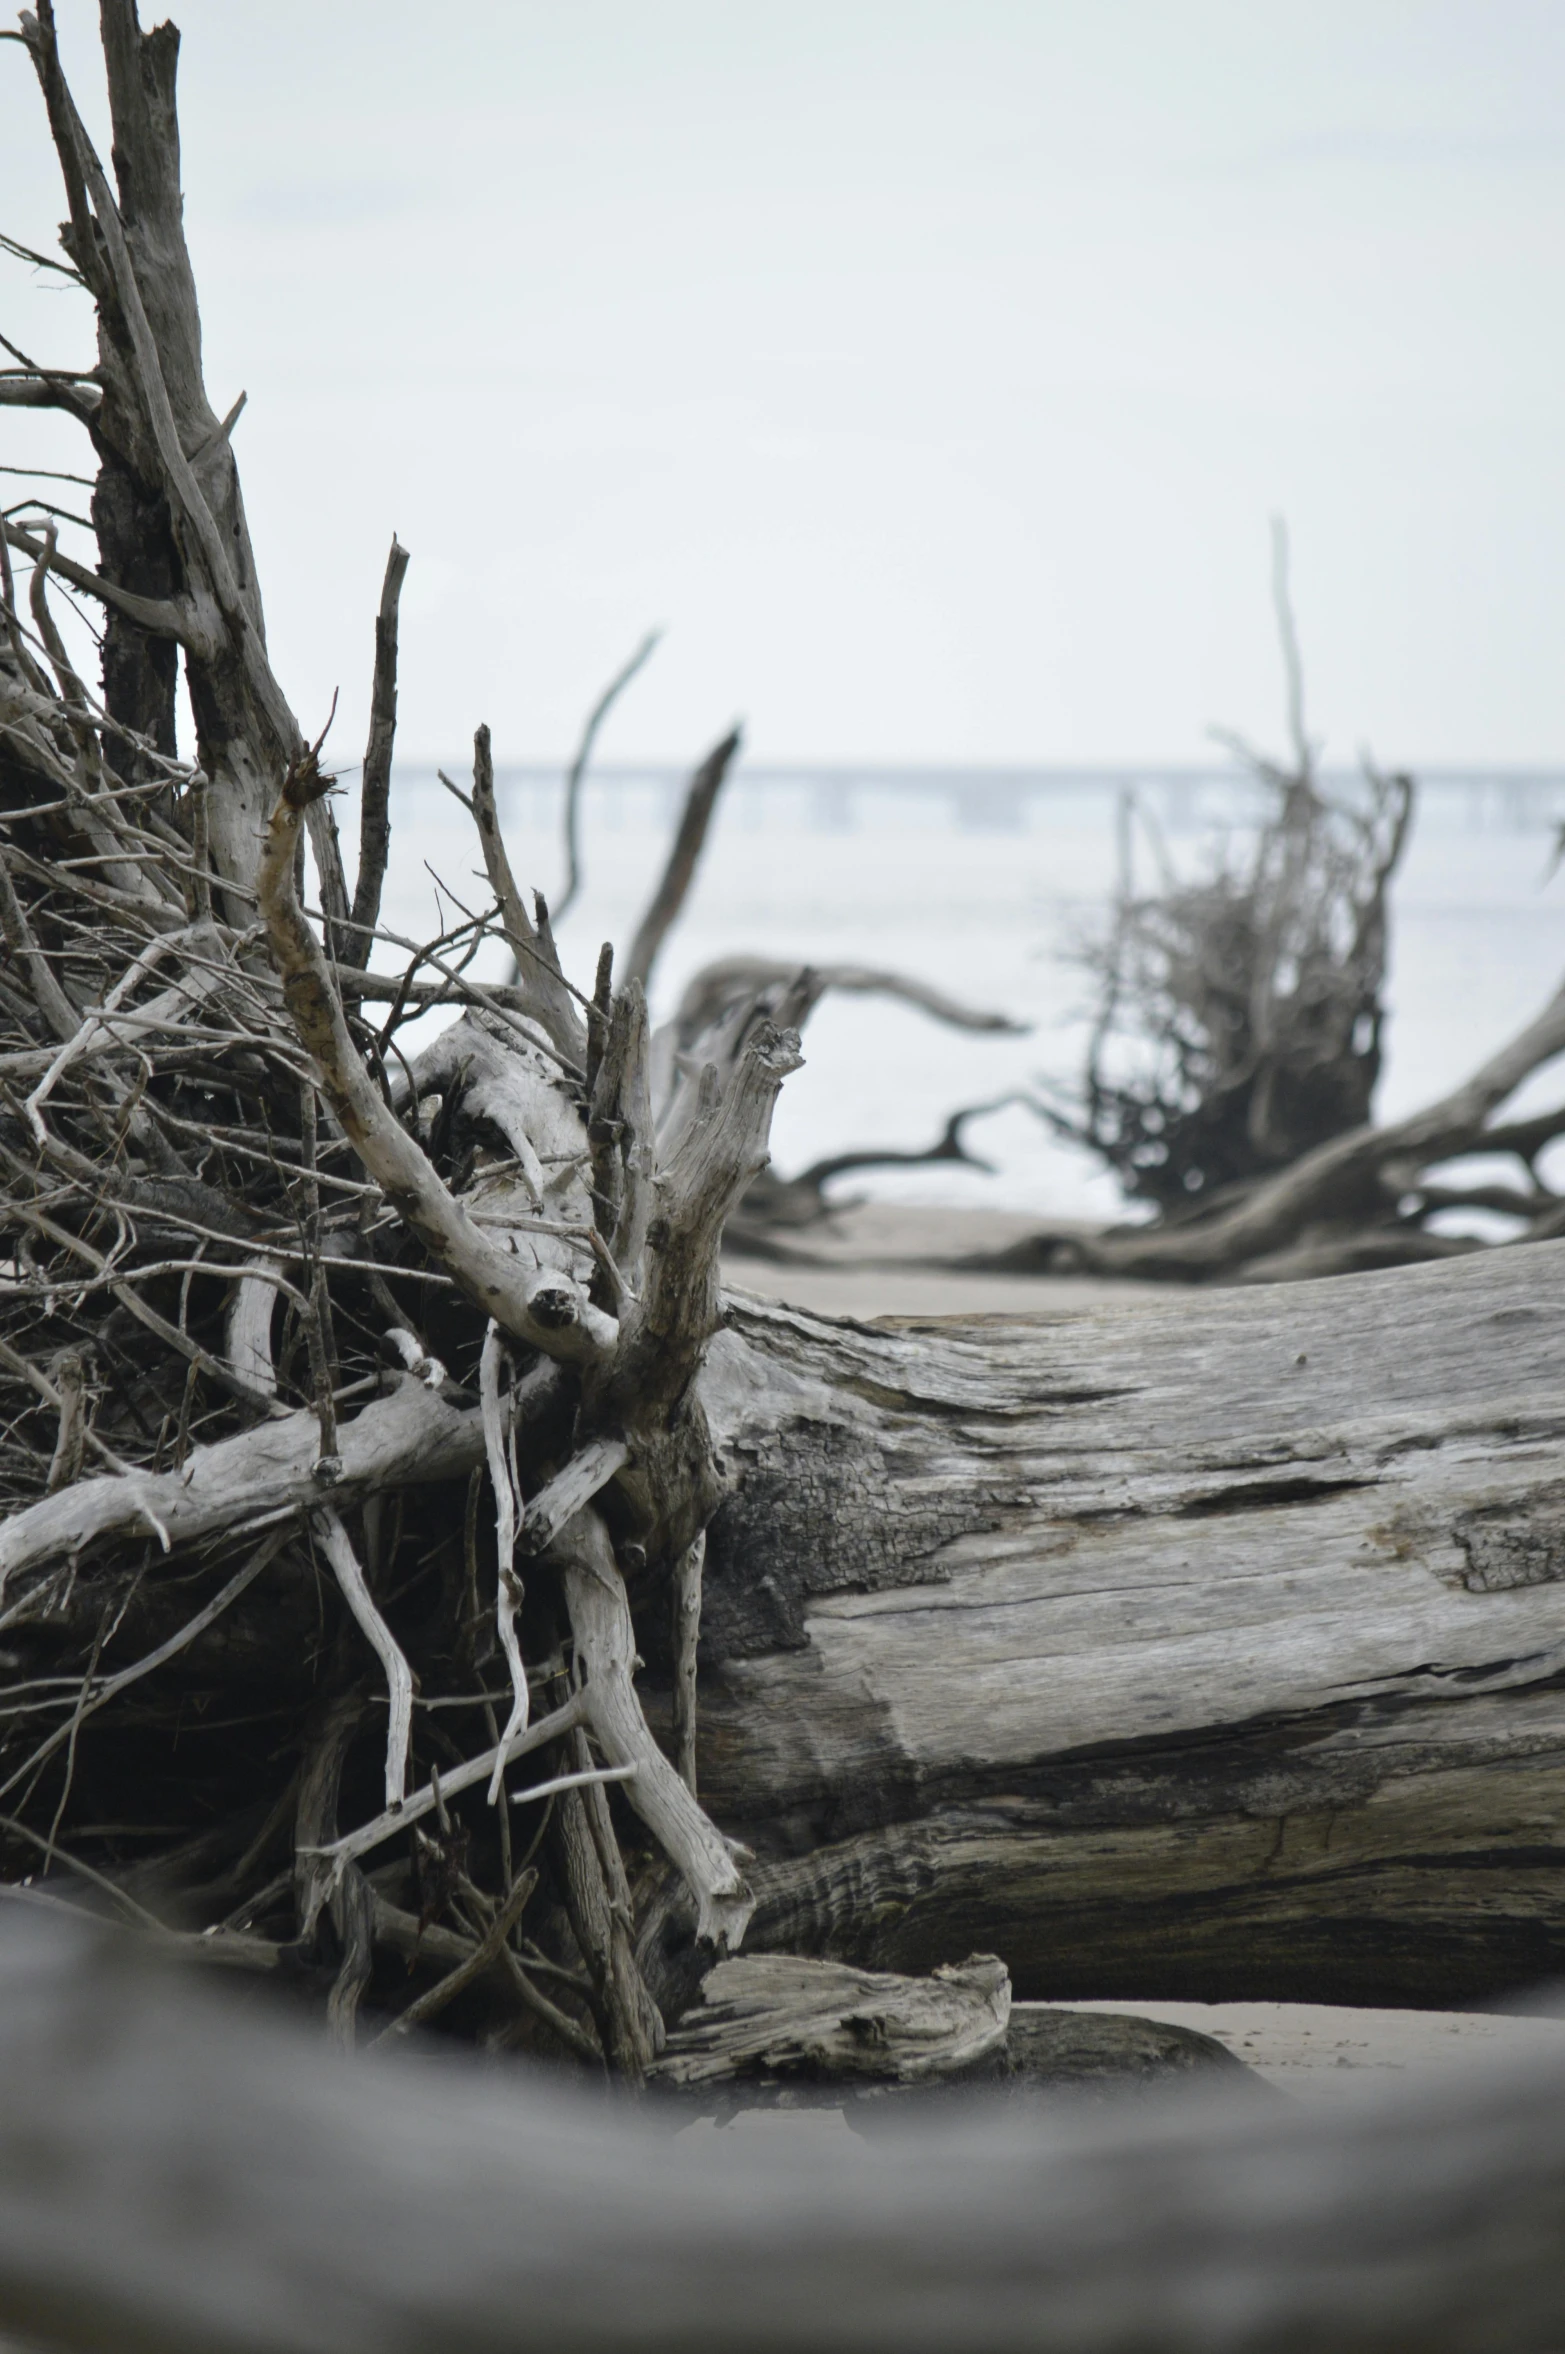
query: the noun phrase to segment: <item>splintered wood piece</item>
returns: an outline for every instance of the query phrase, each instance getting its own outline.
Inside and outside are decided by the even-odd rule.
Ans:
[[[980,2060],[1004,2040],[1011,2011],[1010,1979],[1003,1961],[981,1954],[922,1978],[859,1971],[834,1963],[775,1954],[725,1960],[702,1981],[701,2004],[680,2020],[652,2074],[673,2086],[693,2086],[739,2076],[777,2079],[791,2076],[868,2079],[908,2085],[950,2075]]]

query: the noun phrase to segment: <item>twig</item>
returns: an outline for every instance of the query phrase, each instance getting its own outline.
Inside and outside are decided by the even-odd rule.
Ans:
[[[673,1727],[676,1767],[693,1798],[697,1797],[697,1660],[706,1536],[702,1530],[679,1559],[674,1578],[674,1627],[675,1675],[673,1702]]]
[[[435,2016],[498,1959],[539,1881],[536,1869],[521,1874],[468,1957],[410,2005],[372,2042],[370,2048],[409,2034]]]
[[[58,1862],[104,1894],[143,1928],[163,1932],[166,1926],[109,1879],[17,1818],[0,1814],[0,1828],[30,1845],[50,1860]]]
[[[343,962],[362,967],[368,960],[373,931],[378,919],[390,844],[389,791],[397,709],[398,607],[410,553],[392,536],[375,629],[375,653],[369,731],[361,778],[359,867],[351,914],[354,928],[344,939]]]
[[[488,1778],[499,1754],[507,1765],[563,1736],[582,1720],[582,1702],[574,1695],[561,1708],[532,1723],[525,1732],[484,1752],[441,1777],[440,1788],[446,1799]],[[361,1828],[311,1852],[331,1860],[354,1861],[435,1809],[438,1799],[433,1783],[406,1797],[398,1809],[390,1809]]]
[[[518,982],[530,1000],[530,1008],[561,1054],[578,1070],[584,1070],[587,1050],[586,1031],[572,1001],[579,995],[564,982],[541,900],[537,902],[539,922],[529,916],[511,868],[498,820],[490,732],[486,725],[475,731],[472,807],[489,880],[516,961]]]
[[[651,657],[663,634],[656,628],[649,632],[624,666],[607,685],[589,714],[565,783],[563,818],[566,880],[554,909],[555,921],[562,921],[579,893],[582,878],[579,844],[579,804],[582,785],[598,733],[615,703]]]
[[[636,933],[622,970],[625,979],[635,978],[647,989],[655,960],[684,903],[697,868],[720,791],[742,742],[742,730],[736,726],[707,756],[690,778],[679,824],[666,866]]]
[[[521,1501],[514,1451],[514,1429],[508,1433],[499,1395],[499,1373],[505,1350],[497,1324],[489,1322],[480,1358],[480,1391],[487,1464],[496,1507],[496,1627],[511,1679],[513,1701],[504,1732],[496,1741],[496,1762],[486,1797],[493,1807],[500,1797],[507,1743],[527,1726],[530,1708],[528,1677],[516,1629],[516,1616],[523,1592],[513,1566]]]
[[[385,1758],[385,1787],[388,1812],[395,1813],[401,1808],[405,1789],[412,1728],[413,1680],[409,1665],[373,1599],[356,1554],[338,1513],[328,1509],[317,1515],[317,1529],[325,1554],[354,1618],[381,1661],[386,1677],[390,1703]]]

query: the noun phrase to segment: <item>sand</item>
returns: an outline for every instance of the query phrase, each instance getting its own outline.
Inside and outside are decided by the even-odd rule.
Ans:
[[[1214,2037],[1273,2084],[1312,2103],[1357,2095],[1365,2084],[1486,2059],[1523,2061],[1530,2055],[1558,2054],[1565,2049],[1565,2017],[1359,2008],[1269,2002],[1219,2003],[1116,2000],[1109,2002],[1076,2001],[1060,2008],[1124,2012],[1199,2030]]]
[[[861,1319],[989,1314],[1062,1315],[1087,1306],[1134,1305],[1146,1299],[1169,1298],[1166,1285],[1083,1276],[989,1274],[927,1263],[998,1251],[1035,1233],[1040,1221],[1031,1214],[863,1203],[834,1211],[825,1223],[778,1237],[789,1264],[725,1252],[723,1273],[732,1286],[823,1313]],[[1074,1221],[1050,1221],[1053,1233],[1075,1231]]]

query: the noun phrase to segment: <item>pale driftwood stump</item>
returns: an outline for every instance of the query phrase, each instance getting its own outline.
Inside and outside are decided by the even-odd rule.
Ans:
[[[1011,2011],[1010,1983],[1004,1965],[991,1956],[974,1956],[961,1965],[944,1965],[925,1979],[859,1971],[836,1964],[784,1956],[734,1958],[719,1964],[702,1983],[700,2002],[674,2027],[652,2072],[655,2079],[681,2089],[748,2077],[761,2082],[865,2079],[888,2084],[919,2084],[964,2072],[1003,2044]]]

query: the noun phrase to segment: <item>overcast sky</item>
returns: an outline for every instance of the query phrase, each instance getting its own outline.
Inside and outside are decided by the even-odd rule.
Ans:
[[[1268,514],[1288,515],[1314,725],[1345,756],[1366,740],[1387,760],[1565,760],[1562,196],[1565,7],[1557,0],[828,0],[470,0],[183,0],[185,181],[215,407],[249,392],[238,446],[279,672],[307,728],[342,685],[339,758],[362,742],[374,601],[392,527],[412,550],[403,635],[402,747],[451,759],[485,718],[505,759],[559,754],[600,683],[652,622],[670,634],[605,739],[607,756],[686,757],[743,714],[754,758],[1029,761],[1202,757],[1210,721],[1277,737],[1281,698],[1266,596]],[[25,52],[7,45],[0,227],[50,245],[60,205]],[[48,361],[86,356],[80,296],[46,294],[9,264],[0,311]],[[70,70],[95,123],[94,7],[60,0]],[[60,426],[11,412],[4,425],[18,463],[55,462]]]

